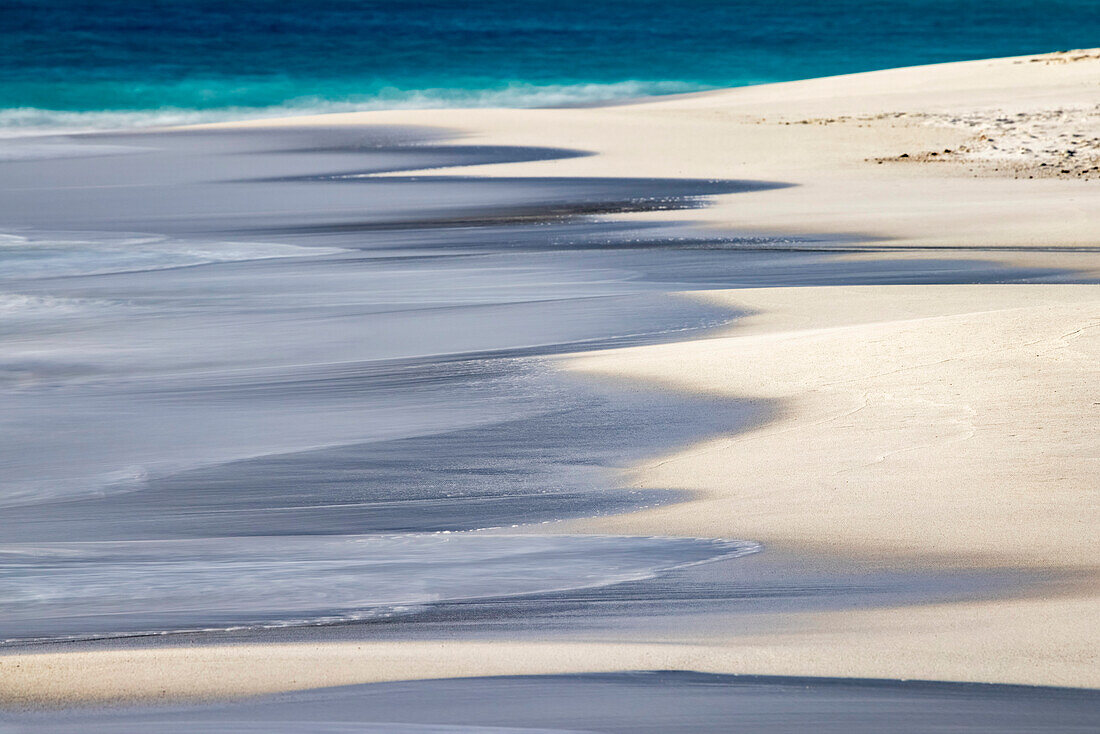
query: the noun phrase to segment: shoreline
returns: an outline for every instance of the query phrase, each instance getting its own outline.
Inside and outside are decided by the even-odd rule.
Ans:
[[[1089,364],[1100,329],[1100,288],[1091,284],[996,284],[992,285],[836,286],[697,292],[690,296],[752,314],[709,339],[577,355],[565,360],[565,370],[583,375],[622,379],[685,393],[775,402],[780,407],[774,420],[732,436],[716,438],[630,469],[630,488],[682,487],[697,498],[666,508],[569,525],[595,525],[605,532],[629,529],[711,535],[733,520],[759,541],[821,553],[865,553],[882,559],[932,559],[936,564],[1100,569],[1092,541],[1096,518],[1088,483],[1099,456],[1089,434],[1092,415],[1074,408],[1100,371]],[[1045,425],[1055,425],[1071,453],[1085,460],[1059,468],[1060,478],[1040,497],[1026,495],[1027,483],[1041,483],[1046,465],[1024,449],[1053,450],[1056,441],[1044,437]],[[888,505],[873,495],[876,483],[899,489],[920,481],[919,492]],[[1011,487],[1014,494],[998,507],[984,501],[990,487]],[[727,510],[718,512],[714,503],[752,486]],[[1030,371],[1044,371],[1037,389],[1019,390],[1020,381],[1035,380]],[[948,467],[920,465],[930,454],[955,463]],[[696,467],[707,460],[715,462],[708,481]],[[1028,525],[1011,522],[1020,511],[1035,514]],[[818,470],[845,476],[841,483],[814,474]],[[850,418],[873,423],[874,436]],[[710,460],[707,455],[736,451],[744,453]],[[951,486],[960,475],[973,484]],[[981,381],[996,374],[996,384],[982,386]],[[950,453],[979,452],[978,456],[952,457]],[[819,513],[804,513],[806,506],[822,507]],[[800,479],[819,486],[796,487]]]
[[[726,673],[904,678],[1100,687],[1100,640],[1087,622],[1100,614],[1100,560],[1090,542],[1100,525],[1088,482],[1100,453],[1088,437],[1096,409],[1085,396],[1095,381],[1097,286],[1040,284],[747,289],[707,293],[705,299],[757,314],[712,338],[573,356],[564,365],[572,371],[699,394],[780,399],[786,409],[759,429],[710,441],[629,469],[630,486],[684,489],[699,498],[652,511],[560,524],[589,532],[737,537],[883,562],[909,558],[1083,573],[1083,580],[1058,595],[787,616],[779,632],[660,642],[416,642],[230,646],[0,655],[0,672],[19,671],[0,692],[0,703],[41,705],[203,699],[375,681],[447,677],[665,669]],[[353,113],[232,125],[432,124],[469,130],[466,142],[570,148],[595,152],[587,157],[462,168],[462,174],[486,176],[651,176],[788,181],[795,186],[719,197],[710,207],[656,215],[749,232],[858,234],[880,252],[854,257],[986,256],[997,261],[1073,268],[1087,277],[1100,273],[1100,186],[1089,174],[1034,178],[1043,156],[998,159],[983,148],[955,159],[931,161],[931,152],[961,149],[1011,113],[1030,134],[1061,142],[1100,109],[1100,54],[1086,52],[1070,62],[1064,54],[929,66],[712,92],[606,108],[539,110],[444,110]],[[938,125],[944,114],[977,122],[968,128]],[[1058,124],[1051,111],[1071,107],[1083,112]]]
[[[982,146],[1007,116],[1021,116],[1015,135],[1030,135],[1050,146],[1077,135],[1086,138],[1072,157],[1100,166],[1100,140],[1093,137],[1093,115],[1100,115],[1100,94],[1094,89],[1100,49],[904,68],[658,98],[626,106],[577,109],[457,109],[346,113],[198,126],[191,129],[228,129],[345,124],[415,125],[463,130],[465,143],[568,148],[593,153],[568,160],[462,167],[461,174],[492,177],[586,176],[769,180],[793,184],[783,189],[713,199],[705,209],[622,216],[623,220],[685,220],[734,231],[772,235],[854,237],[883,249],[934,248],[1096,248],[1091,232],[1099,225],[1096,187],[1087,180],[1057,172],[1054,178],[1013,178],[1022,170],[1039,173],[1047,159],[1037,143],[1031,155],[1008,149],[998,155]],[[933,160],[926,153],[976,147],[964,155]],[[1053,110],[1067,119],[1031,129]],[[1094,269],[1094,257],[1079,268]]]

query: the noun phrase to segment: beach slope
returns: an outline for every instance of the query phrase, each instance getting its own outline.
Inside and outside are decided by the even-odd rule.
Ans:
[[[1046,579],[1012,594],[951,604],[778,615],[769,631],[714,631],[656,643],[627,638],[596,642],[418,642],[166,647],[0,654],[0,703],[28,705],[219,697],[408,678],[679,668],[724,673],[911,678],[1100,687],[1098,469],[1100,286],[1041,284],[778,288],[691,295],[753,313],[726,332],[703,340],[577,355],[561,363],[573,373],[654,384],[673,390],[761,400],[778,407],[762,425],[629,468],[630,486],[686,490],[691,500],[661,508],[562,526],[569,531],[728,537],[758,540],[775,549],[919,568],[1025,569]],[[464,173],[488,176],[650,176],[768,180],[794,186],[718,198],[710,208],[660,214],[743,232],[792,235],[792,246],[805,247],[807,238],[873,251],[837,256],[982,259],[1071,271],[1086,279],[1100,273],[1100,138],[1100,51],[1080,52],[922,67],[738,89],[595,109],[399,111],[288,119],[286,125],[375,124],[434,125],[461,130],[469,143],[563,147],[592,151],[594,156],[462,169]]]

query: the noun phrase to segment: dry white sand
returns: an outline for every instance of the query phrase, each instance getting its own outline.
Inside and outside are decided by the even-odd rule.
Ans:
[[[697,295],[757,312],[719,338],[582,355],[566,367],[587,374],[643,380],[673,389],[778,401],[779,415],[748,432],[716,439],[631,469],[631,484],[694,490],[693,502],[583,524],[588,531],[728,536],[813,552],[956,567],[1024,567],[1066,572],[1070,581],[1020,598],[778,618],[773,632],[644,643],[349,643],[171,648],[0,655],[0,702],[41,704],[227,696],[360,682],[441,676],[664,668],[743,673],[948,679],[1100,687],[1098,554],[1100,286],[1038,285],[802,288],[717,292]],[[470,142],[576,147],[600,153],[586,158],[473,168],[477,174],[723,177],[780,180],[797,187],[723,197],[712,208],[677,216],[766,233],[857,233],[908,258],[927,248],[1051,248],[1056,251],[990,250],[983,257],[1099,272],[1100,191],[1095,120],[1100,104],[1100,53],[1080,53],[940,65],[724,91],[603,109],[430,111],[356,114],[292,120],[284,124],[434,124],[464,129]]]
[[[728,336],[683,343],[594,353],[570,361],[572,371],[650,381],[673,388],[726,396],[780,401],[780,416],[755,429],[709,441],[635,469],[633,486],[689,488],[700,494],[694,501],[598,521],[599,528],[610,531],[744,537],[821,552],[933,560],[938,564],[987,564],[1051,568],[1096,565],[1100,502],[1100,286],[1047,284],[774,288],[703,293],[701,297],[758,313],[740,321]]]

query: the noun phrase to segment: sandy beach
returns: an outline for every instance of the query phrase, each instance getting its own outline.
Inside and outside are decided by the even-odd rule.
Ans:
[[[692,292],[682,298],[749,313],[731,326],[694,340],[569,355],[558,363],[569,374],[684,393],[759,401],[772,408],[751,428],[623,467],[629,488],[686,491],[688,500],[631,513],[538,527],[536,531],[747,539],[771,549],[899,567],[1026,570],[1047,579],[1009,594],[951,603],[777,615],[768,629],[680,634],[674,638],[490,642],[443,640],[177,646],[0,652],[0,704],[22,707],[221,698],[369,682],[467,676],[646,670],[689,670],[714,673],[942,680],[1100,688],[1100,481],[1100,287],[1090,284],[818,286]],[[462,168],[462,173],[487,177],[595,176],[762,180],[790,186],[715,197],[706,208],[630,214],[632,221],[681,219],[750,235],[790,236],[792,249],[826,237],[837,258],[979,260],[1073,272],[1082,280],[1100,276],[1100,50],[918,67],[664,98],[602,108],[439,110],[355,113],[280,120],[286,126],[361,125],[437,126],[460,131],[462,144],[566,147],[591,152],[589,156]]]

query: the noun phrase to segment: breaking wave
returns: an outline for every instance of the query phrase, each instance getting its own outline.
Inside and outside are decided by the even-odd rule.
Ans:
[[[702,85],[680,82],[623,81],[619,83],[547,85],[516,83],[489,89],[461,89],[443,88],[408,90],[391,87],[379,89],[368,96],[336,100],[305,96],[279,105],[258,107],[236,106],[203,109],[168,107],[153,109],[76,111],[27,107],[0,109],[0,137],[197,124],[226,121],[328,113],[394,109],[420,109],[482,107],[502,107],[523,108],[569,106],[607,103],[658,95],[701,91],[708,88]]]

